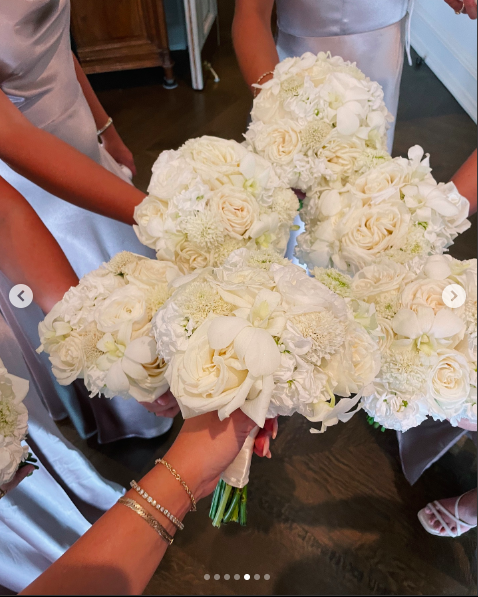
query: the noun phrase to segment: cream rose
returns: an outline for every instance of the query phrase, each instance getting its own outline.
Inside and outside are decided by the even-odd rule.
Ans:
[[[401,300],[403,307],[418,312],[418,308],[422,306],[427,306],[432,308],[435,314],[446,306],[443,300],[443,291],[450,283],[448,279],[442,280],[435,280],[427,279],[418,279],[408,284],[403,290]]]
[[[83,345],[81,336],[74,332],[56,347],[51,353],[49,359],[52,364],[52,370],[59,384],[65,386],[70,384],[80,376],[84,366]]]
[[[152,177],[147,192],[161,200],[168,201],[180,192],[185,189],[193,177],[184,160],[176,157],[176,152],[172,151],[167,151],[160,154],[152,169]]]
[[[208,338],[208,331],[212,321],[208,320],[193,335],[185,352],[176,353],[166,374],[172,392],[178,400],[184,418],[189,418],[204,413],[218,410],[220,417],[227,416],[234,410],[241,407],[247,397],[250,387],[242,396],[240,402],[234,402],[248,376],[248,371],[235,354],[233,344],[222,350],[212,350]],[[230,413],[227,407],[234,403]]]
[[[432,368],[429,376],[428,385],[428,399],[431,413],[436,415],[438,419],[451,418],[460,413],[470,393],[470,368],[467,359],[461,354],[453,350],[440,351],[436,362]]]
[[[229,176],[241,175],[240,168],[241,162],[248,152],[244,147],[235,141],[222,139],[215,137],[205,136],[200,138],[187,141],[181,150],[185,160],[201,178],[206,183],[212,186],[212,188],[218,188],[223,184],[227,184]],[[215,179],[218,183],[214,183]]]
[[[143,200],[139,205],[135,207],[134,214],[134,218],[137,224],[133,226],[135,232],[140,242],[146,246],[155,249],[158,236],[163,227],[163,223],[167,209],[166,205],[156,197],[150,195]]]
[[[243,189],[227,185],[214,192],[211,198],[210,203],[212,210],[218,214],[225,229],[234,239],[242,239],[259,218],[259,207],[255,198],[249,193]]]
[[[195,244],[185,240],[176,245],[176,264],[179,270],[183,274],[187,274],[195,270],[207,267],[212,265],[213,255],[210,251],[204,251]]]
[[[181,275],[176,265],[170,262],[158,261],[145,259],[137,262],[129,264],[126,268],[128,282],[138,281],[149,286],[155,286],[162,283],[169,283]]]
[[[368,197],[392,198],[396,199],[400,199],[400,188],[405,182],[405,176],[406,172],[396,161],[389,161],[384,164],[371,170],[359,178],[355,183],[355,189],[360,193]]]
[[[148,311],[144,292],[136,286],[129,285],[113,292],[95,311],[95,319],[98,329],[103,332],[117,333],[120,342],[127,344],[131,338],[132,332],[139,330],[145,326],[148,322]]]
[[[341,228],[343,232],[342,239],[343,255],[344,259],[361,268],[367,265],[388,249],[399,247],[405,240],[409,229],[410,215],[407,209],[402,203],[393,201],[385,205],[369,205],[359,209],[347,219]]]
[[[354,276],[352,284],[352,290],[355,297],[365,300],[369,302],[373,302],[372,296],[398,291],[403,283],[409,276],[407,268],[390,260],[385,260],[366,267],[361,270]]]
[[[289,120],[282,120],[277,124],[264,126],[258,133],[254,141],[255,148],[258,153],[273,163],[282,164],[287,164],[291,162],[296,154],[300,152],[302,148],[302,144],[300,134],[300,130],[297,124]]]

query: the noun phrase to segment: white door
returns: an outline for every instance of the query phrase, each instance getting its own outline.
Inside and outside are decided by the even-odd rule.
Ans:
[[[190,60],[193,89],[202,90],[204,86],[201,52],[205,42],[217,17],[217,0],[184,0]]]

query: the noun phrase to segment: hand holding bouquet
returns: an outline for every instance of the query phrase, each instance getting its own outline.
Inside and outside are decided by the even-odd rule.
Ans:
[[[380,354],[372,317],[366,318],[358,317],[344,299],[271,250],[250,251],[243,249],[233,253],[222,267],[200,271],[175,281],[176,291],[155,316],[153,326],[160,356],[168,365],[166,376],[185,419],[216,410],[221,421],[239,408],[261,428],[266,420],[280,415],[289,416],[298,412],[314,422],[321,422],[323,432],[327,427],[352,418],[351,409],[359,402],[361,389],[373,381],[380,368]],[[246,485],[254,441],[253,435],[243,454],[239,456],[240,466],[233,464],[223,477],[226,481],[232,477],[240,490]],[[219,524],[229,495],[226,491],[223,499],[216,500]],[[359,393],[354,399],[348,398],[354,393]],[[337,403],[335,395],[342,397]]]

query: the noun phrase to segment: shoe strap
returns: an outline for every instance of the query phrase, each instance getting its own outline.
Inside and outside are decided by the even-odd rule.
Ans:
[[[434,502],[429,504],[429,506],[432,512],[445,529],[450,537],[455,538],[458,536],[457,533],[454,533],[441,515],[440,511],[447,514],[446,515],[455,520],[455,517],[450,513],[437,501]]]

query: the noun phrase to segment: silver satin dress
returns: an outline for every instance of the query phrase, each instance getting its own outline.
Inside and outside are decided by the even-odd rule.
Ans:
[[[40,470],[36,471],[0,501],[0,585],[14,592],[21,591],[57,559],[107,510],[122,496],[124,489],[101,478],[87,460],[60,433],[42,403],[36,389],[36,381],[30,377],[19,345],[13,333],[0,314],[0,356],[8,372],[30,381],[30,390],[24,402],[29,412],[29,433],[28,444],[39,461]]]
[[[125,179],[120,167],[98,142],[94,119],[75,75],[70,43],[70,0],[0,0],[0,88],[31,123],[66,142],[115,174]],[[51,378],[51,372],[45,372],[45,359],[36,357],[33,350],[39,343],[36,327],[42,316],[41,311],[34,305],[22,311],[12,309],[8,301],[9,282],[0,276],[0,309],[20,340],[30,369],[35,377],[51,380],[40,388],[40,393],[54,418],[59,419],[69,414],[82,437],[87,437],[97,430],[99,441],[103,443],[134,436],[148,438],[159,436],[171,427],[172,420],[157,418],[133,400],[95,398],[90,401],[81,387],[73,388],[60,388]],[[151,251],[139,243],[132,227],[74,206],[50,194],[14,172],[0,160],[0,174],[28,200],[60,245],[79,277],[94,269],[120,251],[127,250],[155,257]]]

